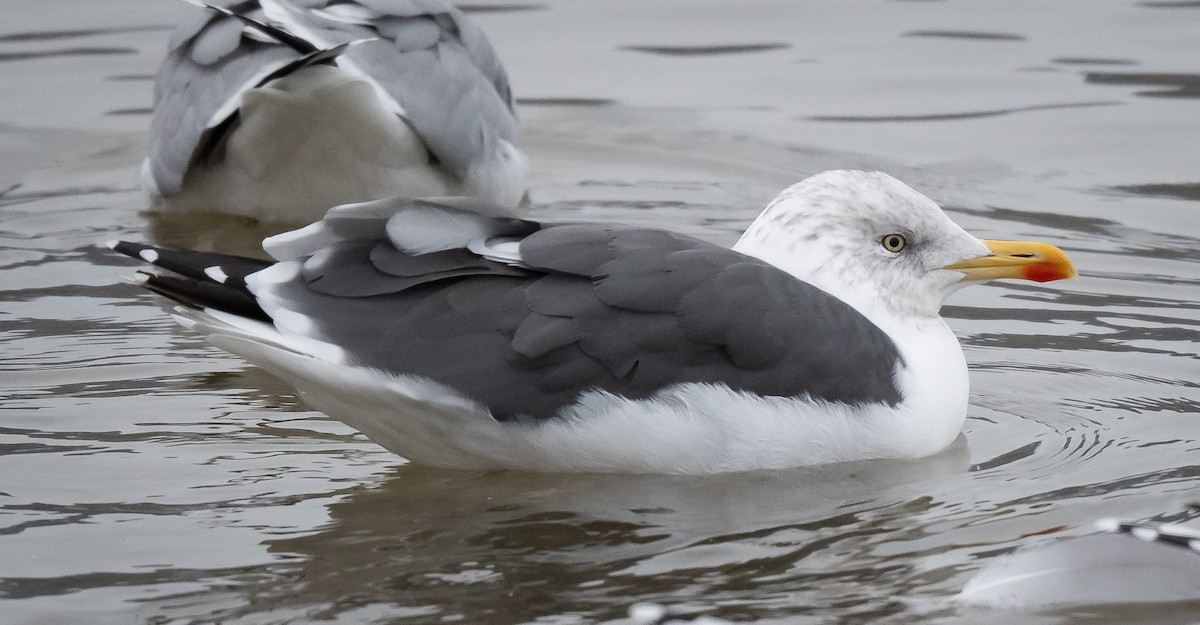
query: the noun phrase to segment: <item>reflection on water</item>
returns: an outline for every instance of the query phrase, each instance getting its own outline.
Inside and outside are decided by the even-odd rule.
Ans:
[[[805,594],[809,610],[819,613],[828,601],[855,601],[864,614],[897,611],[893,595],[946,575],[914,571],[912,558],[895,558],[896,546],[927,540],[927,519],[944,515],[942,502],[918,485],[965,475],[966,449],[961,443],[928,462],[861,464],[822,470],[717,477],[712,479],[644,476],[559,476],[499,472],[479,473],[400,468],[373,489],[363,490],[330,507],[330,523],[313,534],[270,542],[269,550],[294,562],[264,579],[259,572],[247,576],[236,590],[257,599],[215,616],[224,622],[257,622],[281,607],[312,606],[327,618],[374,604],[433,606],[438,616],[460,616],[467,622],[527,622],[565,603],[594,621],[618,617],[631,598],[667,602],[701,602],[711,610],[725,600],[743,602],[749,592],[759,597]],[[824,568],[854,553],[859,564],[834,572]],[[731,607],[717,611],[728,618],[744,616],[745,608]]]
[[[1052,59],[1052,62],[1057,64],[1072,65],[1136,65],[1136,62],[1128,59],[1096,58],[1066,57]]]
[[[522,98],[518,97],[516,101],[519,106],[560,106],[564,107],[575,106],[607,106],[617,104],[614,100],[602,98],[570,98],[566,97],[558,98]]]
[[[146,223],[146,233],[149,240],[159,246],[241,255],[269,259],[263,250],[261,242],[265,237],[296,228],[297,224],[275,223],[261,223],[246,217],[217,214],[148,213],[144,215]]]
[[[985,32],[963,31],[921,30],[904,33],[902,37],[933,38],[939,38],[969,40],[994,41],[1023,41],[1027,38],[1019,34]]]
[[[728,245],[777,190],[815,171],[835,167],[883,168],[943,203],[957,222],[983,237],[1052,240],[1072,253],[1082,277],[1057,289],[1001,284],[963,290],[944,311],[972,363],[971,407],[964,434],[950,450],[926,460],[704,478],[537,475],[435,471],[410,466],[300,403],[290,387],[174,326],[153,297],[119,281],[134,265],[99,246],[114,238],[256,255],[262,235],[284,228],[221,216],[151,215],[135,180],[144,149],[151,76],[172,22],[193,10],[185,4],[117,1],[53,15],[35,3],[10,10],[0,31],[0,82],[30,87],[0,102],[0,540],[0,609],[8,622],[169,623],[543,622],[590,623],[622,618],[630,603],[650,601],[741,622],[1190,623],[1200,618],[1190,603],[1022,613],[960,606],[951,599],[976,571],[1001,554],[1085,535],[1100,516],[1198,524],[1200,427],[1199,196],[1195,181],[1194,23],[1195,2],[1008,3],[994,6],[931,2],[817,3],[768,2],[752,13],[737,3],[594,4],[497,2],[466,5],[495,41],[513,77],[532,165],[532,215],[540,219],[604,219],[674,228]]]
[[[913,115],[861,116],[812,116],[807,119],[814,121],[839,122],[912,122],[953,121],[1002,116],[1016,113],[1063,109],[1083,108],[1101,106],[1111,106],[1121,104],[1114,101],[1102,101],[1098,102],[1086,102],[1034,105],[993,110]]]
[[[25,61],[57,57],[84,56],[127,55],[137,54],[137,49],[112,47],[72,47],[45,51],[30,52],[0,53],[0,63],[6,62]]]
[[[758,43],[754,44],[724,45],[686,46],[664,46],[636,45],[624,46],[620,49],[669,56],[702,56],[735,54],[751,52],[757,52],[790,48],[790,44],[782,43]]]
[[[471,14],[500,13],[546,10],[548,7],[543,4],[535,4],[531,3],[527,4],[518,3],[494,4],[478,4],[461,2],[463,3],[455,3],[456,7],[465,13]]]
[[[1086,76],[1086,81],[1092,84],[1109,85],[1124,85],[1142,87],[1154,87],[1154,89],[1138,91],[1136,95],[1148,97],[1181,98],[1200,98],[1200,74],[1135,73],[1120,73],[1088,72]]]
[[[1155,184],[1123,185],[1112,187],[1114,191],[1154,197],[1162,197],[1179,199],[1183,200],[1200,201],[1200,183],[1159,183]]]
[[[104,35],[116,35],[138,33],[153,31],[168,31],[173,29],[173,25],[162,25],[99,28],[70,30],[47,30],[28,32],[12,32],[0,34],[0,43],[7,44],[17,42],[42,42],[68,39],[87,38]]]

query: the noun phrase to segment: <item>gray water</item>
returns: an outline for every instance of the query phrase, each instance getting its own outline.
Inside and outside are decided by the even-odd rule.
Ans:
[[[112,237],[253,252],[261,232],[237,219],[156,220],[135,182],[146,142],[153,73],[174,21],[194,10],[183,3],[136,0],[6,0],[0,30],[0,617],[4,623],[593,623],[620,619],[631,602],[650,601],[746,623],[1186,623],[1200,620],[1196,603],[1005,611],[960,606],[952,596],[995,555],[1088,533],[1098,516],[1194,523],[1187,504],[1200,501],[1200,72],[1200,3],[1181,0],[867,1],[817,2],[710,0],[501,3],[467,5],[506,60],[520,104],[535,217],[603,219],[670,227],[728,244],[779,189],[818,170],[849,167],[886,170],[943,204],[956,221],[982,237],[1045,240],[1067,249],[1080,269],[1080,280],[1046,285],[1003,283],[964,289],[944,309],[971,363],[972,403],[963,436],[945,453],[920,461],[699,478],[456,472],[413,467],[299,402],[286,385],[176,328],[151,296],[119,281],[132,265],[97,246]]]

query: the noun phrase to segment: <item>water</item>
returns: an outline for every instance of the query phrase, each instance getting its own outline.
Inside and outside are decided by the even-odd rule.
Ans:
[[[152,75],[173,21],[193,10],[180,2],[8,0],[0,36],[0,551],[0,614],[11,623],[596,623],[621,618],[633,601],[653,601],[737,621],[773,623],[1196,622],[1196,604],[1053,609],[1018,614],[957,605],[953,594],[995,554],[1087,533],[1098,516],[1193,522],[1187,504],[1200,500],[1200,251],[1198,3],[1185,1],[937,2],[741,3],[734,0],[471,5],[512,72],[533,173],[534,216],[605,219],[671,227],[728,244],[778,189],[815,171],[837,167],[883,168],[941,202],[958,222],[982,237],[1048,240],[1067,249],[1081,270],[1079,281],[1047,285],[997,284],[963,290],[945,310],[973,368],[971,407],[963,437],[942,454],[926,460],[700,478],[455,472],[412,467],[298,402],[287,386],[175,327],[152,297],[118,281],[131,266],[96,245],[120,237],[252,252],[261,233],[237,220],[159,220],[146,215],[135,177],[145,144]]]

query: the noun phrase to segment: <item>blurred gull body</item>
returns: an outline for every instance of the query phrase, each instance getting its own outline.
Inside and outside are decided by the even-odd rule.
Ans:
[[[1001,557],[986,567],[966,585],[958,598],[967,603],[1003,608],[1023,608],[1200,601],[1200,532],[1169,524],[1123,523],[1112,520],[1101,520],[1096,525],[1108,533],[1065,540]]]
[[[194,22],[178,27],[157,77],[149,154],[143,168],[143,184],[164,210],[231,213],[266,221],[308,224],[333,205],[395,195],[472,195],[514,208],[523,199],[527,164],[517,145],[517,129],[512,96],[505,71],[483,32],[452,6],[439,0],[255,0],[223,3],[229,8],[198,10]]]

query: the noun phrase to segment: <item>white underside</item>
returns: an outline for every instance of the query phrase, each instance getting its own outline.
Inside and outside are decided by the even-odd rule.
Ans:
[[[322,65],[306,68],[243,94],[238,125],[230,134],[223,151],[214,162],[196,164],[186,173],[182,193],[157,202],[165,210],[229,213],[272,222],[309,223],[318,219],[332,206],[392,196],[482,195],[514,207],[524,191],[525,159],[513,145],[502,144],[500,159],[487,159],[471,175],[487,183],[467,185],[431,163],[424,142],[406,122],[377,97],[376,89],[364,80],[335,67]],[[146,188],[156,196],[153,183]]]
[[[295,386],[308,404],[364,433],[370,440],[412,461],[430,465],[463,468],[505,468],[556,471],[701,474],[791,467],[880,458],[913,458],[931,455],[953,442],[965,418],[967,394],[966,366],[956,340],[945,325],[900,333],[901,350],[908,365],[896,373],[906,398],[898,407],[877,404],[855,407],[800,398],[758,397],[719,385],[683,384],[668,388],[649,400],[631,400],[599,392],[586,393],[560,417],[544,422],[495,421],[485,407],[434,381],[341,364],[340,352],[264,323],[241,320],[219,313],[184,311],[178,317],[183,324],[207,334],[212,343],[274,373]]]

